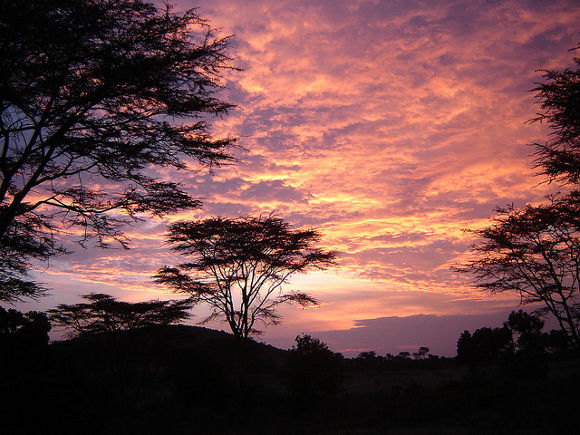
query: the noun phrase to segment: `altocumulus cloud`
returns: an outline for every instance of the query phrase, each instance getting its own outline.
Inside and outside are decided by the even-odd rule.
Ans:
[[[576,1],[462,1],[302,0],[199,0],[199,12],[226,33],[235,35],[231,53],[235,64],[246,70],[226,75],[224,96],[240,106],[215,126],[216,134],[240,136],[247,152],[239,154],[247,163],[218,169],[212,177],[202,174],[166,174],[188,185],[195,195],[204,199],[205,209],[169,218],[173,220],[219,214],[231,216],[276,211],[296,225],[318,225],[324,234],[325,246],[345,253],[339,267],[322,275],[305,276],[293,284],[303,290],[310,290],[325,303],[319,310],[285,311],[288,327],[279,331],[291,336],[303,329],[320,330],[341,318],[344,331],[361,319],[422,314],[457,314],[458,306],[466,313],[490,313],[490,307],[504,310],[508,303],[504,298],[493,299],[470,289],[465,278],[449,272],[449,266],[463,257],[471,241],[461,229],[483,225],[496,206],[540,200],[550,189],[531,174],[528,143],[545,138],[543,126],[525,124],[536,112],[530,90],[538,79],[537,70],[569,66],[571,48],[577,45],[580,10]],[[136,250],[79,255],[58,261],[42,277],[57,288],[67,273],[83,279],[77,293],[115,287],[138,300],[163,294],[145,279],[155,268],[175,261],[161,242],[165,220],[131,230]],[[180,1],[178,7],[191,7],[190,1]],[[348,297],[362,288],[359,299]]]

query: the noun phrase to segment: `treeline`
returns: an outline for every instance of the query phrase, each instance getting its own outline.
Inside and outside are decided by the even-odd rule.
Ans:
[[[532,358],[537,358],[548,355],[566,355],[573,351],[571,344],[562,330],[552,330],[548,332],[543,332],[545,322],[536,315],[519,310],[518,312],[512,311],[508,319],[502,327],[491,328],[487,327],[480,328],[471,333],[465,330],[460,336],[457,343],[457,359],[461,362],[478,362],[493,361],[513,356]]]
[[[472,332],[465,330],[457,339],[457,356],[453,358],[436,356],[425,346],[419,347],[416,352],[402,351],[395,355],[390,353],[383,356],[371,350],[361,352],[357,357],[349,359],[331,351],[325,343],[309,335],[296,336],[296,344],[289,353],[310,359],[307,365],[309,370],[322,365],[325,376],[336,371],[377,370],[401,367],[437,367],[452,361],[462,364],[487,363],[513,359],[530,360],[545,359],[550,356],[559,357],[577,357],[577,352],[561,329],[544,332],[545,323],[537,314],[513,310],[502,327],[482,327]],[[119,301],[110,295],[92,293],[83,296],[86,302],[75,304],[62,304],[46,312],[31,311],[26,313],[0,307],[0,347],[5,356],[4,363],[10,360],[10,356],[19,352],[26,353],[47,347],[52,326],[66,329],[69,338],[92,336],[96,334],[116,334],[120,332],[160,326],[176,325],[190,317],[191,300],[155,300],[133,303]],[[293,355],[293,363],[299,360]],[[336,391],[340,388],[328,388]],[[332,375],[337,379],[341,377]]]
[[[438,357],[422,346],[415,352],[381,356],[372,351],[361,352],[356,358],[346,358],[332,351],[321,339],[301,334],[292,348],[286,352],[248,339],[239,342],[232,334],[176,324],[183,320],[174,301],[136,303],[120,302],[107,295],[88,295],[82,304],[62,305],[46,313],[0,310],[0,341],[1,347],[0,409],[3,433],[31,433],[56,429],[63,433],[149,433],[153,432],[190,433],[192,426],[200,433],[330,433],[366,430],[382,433],[394,429],[454,431],[458,433],[555,433],[568,430],[571,417],[555,418],[561,411],[556,402],[526,401],[527,396],[569,398],[580,384],[577,355],[549,345],[552,334],[543,332],[543,322],[529,313],[513,312],[502,328],[481,328],[471,333],[463,333],[458,341],[459,358]],[[58,327],[68,322],[72,338],[48,344],[51,321]],[[56,422],[54,416],[67,416]]]

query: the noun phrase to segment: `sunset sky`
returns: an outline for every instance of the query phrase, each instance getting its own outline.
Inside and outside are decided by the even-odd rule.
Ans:
[[[78,295],[94,291],[109,293],[129,301],[175,297],[150,281],[157,268],[182,261],[161,242],[168,221],[217,215],[230,217],[275,212],[296,226],[317,227],[324,236],[322,246],[342,252],[336,268],[295,278],[290,287],[308,292],[322,301],[318,309],[283,308],[284,324],[266,329],[264,341],[287,349],[299,332],[308,332],[327,341],[333,350],[352,355],[369,348],[383,354],[429,346],[434,353],[453,355],[460,331],[499,324],[518,303],[517,295],[491,296],[469,287],[469,277],[452,272],[449,267],[464,260],[473,241],[462,229],[486,226],[496,206],[540,201],[550,188],[531,171],[530,143],[546,138],[545,125],[525,123],[538,112],[531,91],[544,69],[560,69],[572,65],[570,49],[580,43],[580,9],[578,1],[536,1],[254,0],[179,0],[178,10],[199,6],[198,12],[224,35],[234,35],[229,53],[242,72],[228,72],[221,98],[238,106],[229,116],[215,122],[214,134],[239,136],[246,151],[237,153],[244,163],[207,173],[180,173],[180,180],[205,203],[203,209],[162,220],[148,220],[128,230],[133,250],[77,249],[73,255],[53,259],[36,277],[52,288],[52,296],[18,307],[27,310],[80,301]],[[194,321],[201,319],[204,309],[199,307]]]

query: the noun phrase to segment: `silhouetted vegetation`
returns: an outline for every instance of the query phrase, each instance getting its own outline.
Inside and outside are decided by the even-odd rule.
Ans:
[[[23,313],[13,309],[5,309],[0,306],[0,352],[2,356],[0,359],[3,365],[11,366],[15,363],[14,359],[21,354],[25,354],[29,352],[35,352],[44,348],[48,345],[49,339],[48,333],[52,327],[45,313],[34,311]]]
[[[76,334],[85,334],[106,333],[155,326],[164,326],[179,323],[191,317],[188,311],[193,305],[189,300],[171,300],[165,301],[155,300],[133,303],[119,301],[109,295],[92,293],[82,296],[88,303],[70,304],[61,304],[56,308],[48,311],[50,321]]]
[[[536,166],[550,180],[573,186],[571,193],[550,197],[545,205],[501,209],[491,227],[474,232],[484,240],[473,249],[479,257],[461,269],[475,274],[476,285],[494,292],[517,291],[523,303],[542,302],[559,323],[560,331],[543,332],[544,323],[535,313],[512,312],[503,326],[463,332],[457,341],[457,358],[438,357],[426,346],[384,357],[369,349],[351,360],[331,351],[326,343],[305,333],[296,337],[296,345],[286,352],[251,340],[258,323],[275,324],[281,320],[276,308],[282,303],[316,304],[315,298],[303,292],[281,292],[291,275],[332,265],[337,254],[314,247],[321,235],[315,229],[295,230],[278,217],[213,218],[172,224],[168,240],[174,251],[189,258],[185,264],[159,269],[156,280],[190,297],[186,300],[122,302],[106,294],[85,294],[83,304],[62,304],[46,313],[0,309],[0,428],[3,433],[234,433],[239,434],[282,433],[571,433],[578,428],[573,408],[580,383],[578,359],[579,338],[580,202],[580,123],[578,101],[580,71],[546,71],[544,83],[535,88],[543,111],[537,119],[547,121],[553,133],[546,144],[536,144]],[[234,139],[215,139],[208,133],[207,116],[224,114],[232,107],[213,96],[220,87],[220,71],[228,67],[227,38],[222,39],[192,10],[180,14],[141,0],[10,0],[3,3],[0,67],[0,174],[0,300],[10,302],[43,294],[44,288],[26,275],[32,263],[66,251],[57,240],[64,228],[81,228],[80,245],[92,238],[102,247],[113,241],[126,245],[121,225],[136,221],[140,213],[163,214],[199,205],[179,184],[156,178],[150,166],[186,169],[186,158],[210,167],[231,161]],[[205,321],[223,316],[233,334],[177,324],[190,317],[187,311],[196,303],[206,303],[213,312]],[[74,338],[49,344],[50,321],[73,332]],[[242,366],[240,362],[240,342],[244,342]]]
[[[580,191],[578,185],[580,170],[580,81],[580,58],[574,58],[577,70],[546,71],[543,77],[545,81],[535,88],[541,111],[536,121],[546,121],[550,129],[550,138],[543,144],[534,144],[536,151],[535,167],[540,169],[540,174],[548,177],[549,182],[560,182],[571,189],[569,193],[549,196],[545,205],[528,205],[519,209],[512,206],[497,209],[498,213],[488,228],[472,231],[483,240],[473,247],[476,258],[456,270],[474,274],[476,286],[494,292],[514,291],[520,295],[523,304],[541,303],[543,307],[536,312],[553,315],[570,344],[580,349],[580,234]]]
[[[519,310],[518,312],[512,311],[509,316],[506,326],[510,328],[513,334],[517,334],[516,348],[518,353],[530,353],[534,354],[539,351],[543,351],[547,343],[544,339],[542,331],[544,327],[545,322],[535,315]]]
[[[459,361],[473,362],[490,361],[494,361],[513,353],[513,345],[512,332],[507,326],[500,328],[495,328],[483,327],[477,330],[472,334],[468,331],[464,331],[459,338],[457,345],[457,357]]]
[[[430,349],[428,347],[422,346],[418,349],[418,351],[412,354],[415,359],[424,359],[428,357]]]
[[[253,434],[282,433],[502,433],[570,433],[576,425],[575,413],[562,413],[561,403],[573,399],[572,395],[580,385],[579,367],[576,360],[563,355],[547,354],[544,376],[514,376],[514,369],[520,367],[518,361],[480,361],[475,370],[457,363],[455,359],[432,356],[426,358],[384,357],[368,350],[352,360],[335,354],[320,340],[308,335],[300,335],[291,351],[284,351],[249,340],[246,344],[246,371],[243,395],[236,391],[236,341],[233,335],[197,327],[170,325],[121,330],[112,335],[108,332],[81,335],[73,339],[45,346],[42,353],[27,352],[20,360],[33,363],[12,365],[8,375],[0,378],[0,415],[5,433],[45,433],[57,430],[61,433],[190,433],[194,427],[196,433]]]
[[[0,309],[1,368],[6,375],[0,378],[0,415],[5,433],[51,432],[115,433],[190,432],[192,427],[203,433],[399,433],[417,432],[464,433],[569,433],[577,424],[574,413],[562,413],[561,403],[569,401],[580,384],[580,368],[575,354],[552,351],[540,318],[524,311],[512,312],[502,328],[482,328],[461,336],[457,359],[434,356],[422,345],[410,358],[410,352],[381,356],[372,350],[361,352],[357,358],[348,359],[331,351],[324,342],[305,333],[296,337],[296,344],[287,352],[246,339],[244,387],[238,390],[238,342],[232,334],[195,327],[163,324],[181,320],[183,314],[157,317],[164,307],[176,305],[177,301],[125,303],[103,294],[86,295],[87,303],[61,306],[50,313],[59,322],[71,314],[87,324],[74,339],[47,345],[48,319],[43,313],[26,313]],[[467,358],[460,358],[461,346],[472,349]],[[526,400],[530,397],[555,397],[559,400]],[[66,420],[54,420],[53,415],[67,415]],[[183,313],[185,306],[177,304],[177,313]]]
[[[335,394],[341,390],[343,381],[342,364],[343,355],[332,352],[325,343],[308,335],[304,334],[296,337],[296,345],[290,349],[286,369],[287,386],[290,392],[298,396],[303,400],[317,399],[324,396]]]
[[[113,241],[126,245],[121,226],[137,220],[140,213],[159,215],[199,206],[199,201],[191,198],[180,184],[157,177],[151,167],[186,169],[189,163],[212,167],[232,160],[231,149],[236,140],[215,138],[210,135],[207,122],[211,116],[225,114],[232,106],[216,98],[215,93],[221,86],[220,72],[229,67],[226,53],[229,38],[221,38],[192,10],[177,14],[167,5],[160,8],[150,2],[138,0],[38,0],[30,1],[8,0],[2,2],[0,47],[0,300],[9,301],[41,295],[44,289],[26,276],[32,259],[42,260],[65,251],[55,236],[62,232],[71,233],[71,226],[79,235],[78,244],[93,238],[102,247]]]
[[[573,57],[577,69],[551,70],[543,71],[543,81],[533,90],[540,105],[541,110],[534,122],[547,122],[551,132],[549,139],[545,143],[533,143],[536,158],[535,167],[540,169],[540,174],[548,177],[549,181],[557,181],[565,184],[578,185],[580,177],[580,57]],[[579,50],[580,46],[572,50]]]
[[[508,319],[501,328],[495,328],[485,327],[475,330],[473,334],[465,330],[460,336],[457,343],[457,360],[461,362],[483,362],[496,361],[514,355],[536,358],[540,358],[547,353],[554,354],[566,354],[570,349],[565,335],[559,330],[553,330],[547,333],[543,332],[544,322],[535,314],[521,310],[511,312]]]
[[[559,330],[553,330],[547,333],[543,331],[544,323],[535,313],[528,313],[520,310],[511,312],[508,319],[501,328],[493,328],[485,327],[477,329],[472,333],[465,331],[461,334],[457,342],[457,362],[461,364],[468,364],[471,370],[478,372],[486,368],[493,367],[492,372],[499,376],[506,376],[513,379],[538,379],[547,377],[550,369],[550,362],[566,359],[573,360],[578,358],[571,350],[567,337]]]
[[[7,340],[11,338],[20,339],[33,345],[47,345],[49,340],[48,333],[51,328],[50,322],[45,313],[35,311],[31,311],[26,313],[22,313],[14,309],[10,309],[6,310],[0,306],[0,334],[3,340]]]
[[[205,321],[223,317],[236,338],[245,339],[254,333],[258,333],[257,323],[261,321],[265,325],[279,323],[280,319],[276,309],[280,304],[294,302],[303,306],[317,304],[316,300],[305,293],[294,291],[282,294],[282,287],[292,275],[315,269],[323,269],[333,263],[336,253],[324,251],[314,246],[321,236],[315,229],[295,230],[283,219],[271,215],[267,217],[251,217],[232,219],[218,217],[197,221],[179,222],[170,226],[168,241],[174,251],[186,256],[188,261],[175,267],[165,267],[159,270],[156,279],[176,292],[191,295],[191,302],[208,304],[212,313]]]

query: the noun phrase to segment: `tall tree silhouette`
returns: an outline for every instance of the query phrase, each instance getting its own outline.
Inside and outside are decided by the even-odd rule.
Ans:
[[[233,334],[238,340],[258,331],[256,327],[259,320],[265,324],[277,324],[281,320],[275,309],[285,302],[295,302],[301,305],[316,304],[316,300],[305,293],[295,291],[283,294],[282,287],[292,275],[314,269],[323,269],[334,261],[336,253],[324,251],[313,246],[320,238],[320,234],[314,229],[300,230],[292,229],[286,221],[273,216],[230,219],[219,217],[173,224],[170,228],[168,240],[173,250],[188,257],[188,261],[175,267],[163,267],[156,276],[157,282],[165,284],[176,292],[189,294],[194,303],[206,303],[211,309],[211,314],[204,322],[220,317],[225,318]]]
[[[228,39],[216,36],[216,32],[192,10],[177,14],[168,6],[159,9],[152,3],[141,0],[43,0],[27,1],[7,0],[2,3],[0,43],[0,300],[12,301],[41,293],[42,288],[25,275],[33,259],[45,259],[64,250],[54,235],[72,233],[80,244],[92,238],[102,247],[113,241],[126,245],[121,226],[137,219],[140,213],[164,214],[199,205],[178,183],[163,178],[156,169],[166,167],[177,169],[218,165],[232,160],[231,148],[236,142],[231,138],[214,138],[208,131],[210,116],[225,114],[232,106],[216,98],[215,93],[222,85],[220,73],[229,66],[226,54]]]
[[[541,314],[551,313],[557,320],[561,329],[575,347],[580,348],[580,191],[578,185],[580,170],[580,59],[574,58],[577,70],[546,71],[543,76],[546,81],[534,89],[542,110],[535,120],[546,121],[550,129],[550,138],[543,144],[536,143],[535,166],[550,181],[556,181],[572,188],[568,193],[549,196],[545,205],[528,205],[520,209],[512,207],[500,208],[490,227],[472,232],[482,239],[472,248],[476,258],[456,270],[474,274],[476,286],[493,292],[514,291],[520,295],[522,304],[541,302],[544,306],[537,312]]]

